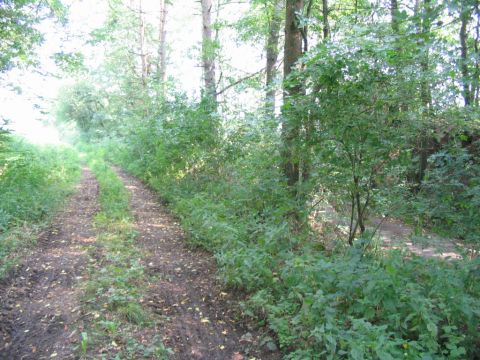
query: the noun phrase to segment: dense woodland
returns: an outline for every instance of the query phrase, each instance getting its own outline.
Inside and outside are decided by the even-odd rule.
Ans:
[[[93,67],[82,60],[89,54],[73,53],[55,54],[64,76],[75,80],[64,86],[52,111],[57,126],[73,139],[80,150],[119,166],[148,183],[179,218],[191,244],[214,253],[225,287],[239,291],[243,315],[268,330],[271,341],[290,359],[478,359],[480,355],[480,266],[478,256],[480,245],[480,4],[478,0],[320,0],[253,0],[241,2],[243,11],[234,21],[221,15],[238,2],[226,0],[191,2],[201,20],[201,38],[196,57],[202,69],[202,81],[196,97],[179,88],[169,70],[180,60],[168,57],[175,44],[170,42],[167,26],[173,1],[161,0],[155,24],[146,18],[146,0],[126,1],[110,0],[105,25],[92,31],[86,41],[103,52],[102,62]],[[48,204],[48,191],[42,192],[43,199],[14,197],[11,187],[21,187],[26,195],[32,172],[32,190],[45,186],[46,173],[65,160],[37,151],[5,132],[0,140],[0,229],[7,234],[28,219],[41,217],[43,209],[30,203]],[[7,1],[0,3],[0,71],[34,64],[33,45],[42,39],[34,24],[51,15],[67,22],[68,9],[55,1]],[[429,233],[455,242],[462,259],[429,258],[386,247],[378,237],[375,219],[395,219],[410,226],[417,242]],[[243,75],[230,66],[227,50],[241,44],[260,50],[263,65]],[[344,225],[336,228],[326,225],[319,208],[327,208],[344,219]],[[62,180],[70,185],[76,171],[72,164]],[[69,164],[77,161],[72,150],[68,150]],[[12,248],[0,244],[0,257]],[[45,155],[49,160],[30,159]]]

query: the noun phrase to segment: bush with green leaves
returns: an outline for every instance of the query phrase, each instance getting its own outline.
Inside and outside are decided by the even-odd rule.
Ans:
[[[259,291],[249,301],[257,313],[267,317],[271,328],[277,333],[282,347],[293,351],[288,358],[349,359],[418,359],[422,358],[453,359],[473,358],[479,346],[478,332],[480,309],[478,302],[480,288],[477,283],[480,261],[448,262],[418,257],[406,258],[404,254],[394,253],[379,257],[367,255],[357,248],[353,248],[344,253],[328,256],[317,253],[292,254],[285,258],[285,264],[276,276],[275,285]]]
[[[56,116],[58,124],[75,126],[83,139],[96,138],[110,134],[113,130],[114,121],[106,109],[108,102],[102,91],[90,83],[85,81],[78,82],[70,86],[65,86],[62,90],[57,101]]]
[[[411,95],[419,85],[414,68],[405,66],[397,76],[392,69],[398,56],[395,51],[398,44],[392,41],[382,41],[376,37],[365,37],[360,33],[358,38],[347,39],[341,44],[326,42],[311,50],[303,59],[304,68],[286,81],[301,83],[310,90],[308,94],[301,94],[294,103],[295,112],[299,114],[307,113],[308,139],[298,141],[305,147],[304,153],[311,152],[311,181],[313,185],[328,190],[334,197],[330,200],[351,217],[349,243],[353,242],[358,232],[363,234],[368,213],[375,212],[376,205],[388,207],[389,198],[381,195],[392,187],[402,186],[410,159],[411,143],[417,138],[420,125],[417,120],[419,116],[417,100]],[[372,27],[371,32],[382,31]],[[407,82],[400,76],[412,80]]]

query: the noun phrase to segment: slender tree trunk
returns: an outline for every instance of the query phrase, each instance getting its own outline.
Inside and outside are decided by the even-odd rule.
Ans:
[[[287,77],[293,70],[297,61],[299,60],[302,55],[302,35],[297,20],[296,13],[301,13],[303,9],[303,0],[287,0],[286,7],[285,37],[284,60],[284,76]],[[292,87],[290,86],[285,88],[284,96],[288,96],[289,93],[299,93],[301,88],[300,86]]]
[[[281,13],[284,6],[284,0],[275,0],[272,16],[269,25],[269,32],[266,47],[266,101],[265,103],[267,112],[274,115],[276,102],[275,101],[275,94],[276,92],[273,85],[276,74],[276,65],[279,53],[279,35],[282,19]]]
[[[472,85],[472,99],[475,106],[479,106],[480,74],[480,51],[479,47],[480,35],[480,5],[478,0],[477,0],[475,6],[475,12],[477,21],[476,24],[475,29],[474,50],[474,54],[475,64]]]
[[[212,35],[212,29],[211,14],[213,5],[212,0],[201,0],[202,14],[202,57],[205,94],[208,97],[216,104],[216,88],[215,65],[215,56],[214,41]]]
[[[470,14],[463,8],[461,9],[462,13],[460,15],[461,20],[460,35],[459,33],[461,51],[460,58],[460,68],[462,79],[463,92],[464,102],[465,106],[470,106],[472,103],[472,99],[470,85],[470,80],[468,62],[468,57],[467,36],[468,38],[467,28],[470,18]]]
[[[304,25],[300,30],[303,40],[303,53],[309,52],[308,51],[309,47],[308,38],[308,25]],[[310,18],[311,12],[313,6],[314,0],[308,0],[306,8],[303,14],[306,18]]]
[[[160,0],[159,25],[159,35],[158,58],[158,62],[157,67],[158,77],[162,93],[163,95],[164,89],[164,85],[166,77],[166,29],[165,24],[166,26],[167,8],[167,4],[165,0]]]
[[[429,119],[431,115],[432,100],[430,84],[428,80],[428,74],[430,66],[430,45],[427,39],[426,48],[420,62],[422,75],[421,88],[421,97],[425,119]],[[428,146],[429,140],[426,132],[422,132],[421,136],[420,151],[419,178],[419,185],[423,181],[427,167],[428,153]],[[422,33],[429,34],[431,29],[432,13],[430,0],[424,0],[425,14],[422,24]]]
[[[142,5],[142,0],[139,0],[138,6],[139,18],[139,51],[141,62],[141,77],[142,85],[145,89],[148,75],[148,62],[147,55],[145,49],[145,22],[143,10]]]
[[[322,7],[323,27],[323,34],[324,40],[329,39],[331,33],[329,21],[329,9],[328,0],[322,0]]]
[[[478,102],[480,86],[480,52],[479,48],[480,34],[480,5],[478,0],[475,3],[475,13],[477,21],[475,25],[475,36],[473,44],[473,47],[475,63],[473,74],[472,89],[472,100],[474,105],[478,107]]]
[[[360,232],[362,236],[366,230],[365,226],[364,221],[364,215],[361,202],[360,189],[359,184],[359,180],[358,176],[354,176],[355,192],[355,197],[357,213],[357,219],[358,225],[360,228]]]
[[[399,54],[402,50],[400,45],[398,45],[398,37],[400,34],[400,30],[398,18],[398,0],[390,0],[390,15],[391,19],[390,23],[393,33],[396,38],[395,41],[396,44],[395,49]],[[392,123],[394,123],[398,120],[400,106],[398,100],[398,94],[394,95],[392,101],[389,105],[388,109],[389,113]],[[395,76],[401,78],[402,64],[398,63],[394,66],[395,72]]]
[[[296,188],[300,178],[300,157],[298,153],[298,147],[297,143],[299,139],[301,126],[301,122],[290,110],[296,97],[301,94],[302,88],[299,84],[291,85],[288,84],[288,76],[294,69],[296,63],[302,55],[302,35],[301,30],[298,25],[296,14],[302,12],[304,5],[303,0],[287,0],[286,5],[285,39],[284,56],[284,77],[286,80],[284,88],[284,101],[282,130],[283,146],[282,152],[283,162],[283,172],[287,179],[288,184],[294,194],[298,194]]]
[[[398,0],[390,0],[390,8],[391,22],[391,26],[394,33],[394,34],[398,35],[399,31],[398,11]]]

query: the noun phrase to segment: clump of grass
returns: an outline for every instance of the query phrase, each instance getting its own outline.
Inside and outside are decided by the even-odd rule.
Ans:
[[[148,321],[147,317],[140,304],[129,302],[119,308],[118,310],[119,314],[123,315],[125,319],[131,323],[139,325],[143,325],[147,323]]]

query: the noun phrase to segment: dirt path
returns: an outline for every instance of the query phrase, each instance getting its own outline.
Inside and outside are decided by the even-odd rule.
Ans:
[[[37,247],[12,272],[0,285],[0,359],[14,360],[19,359],[74,359],[73,342],[79,337],[75,330],[79,317],[80,311],[79,295],[80,289],[77,285],[84,277],[88,256],[82,248],[95,240],[91,226],[93,217],[97,209],[97,200],[98,184],[89,169],[84,169],[81,182],[77,187],[75,194],[70,198],[64,210],[38,241]]]
[[[414,230],[411,226],[407,225],[396,219],[391,218],[383,219],[376,218],[370,219],[367,225],[368,229],[372,231],[376,230],[375,237],[379,239],[384,249],[404,249],[419,256],[457,259],[462,258],[458,249],[460,245],[451,239],[446,239],[426,231],[421,236],[414,236]],[[323,204],[317,211],[315,216],[317,224],[325,223],[329,223],[338,228],[343,232],[348,233],[349,219],[340,215],[333,207],[327,204]]]
[[[149,254],[144,261],[147,271],[157,279],[150,284],[146,302],[156,312],[165,316],[166,321],[159,331],[162,335],[164,344],[173,350],[172,359],[239,360],[252,358],[261,359],[280,359],[280,354],[275,351],[271,352],[259,344],[260,340],[258,334],[236,318],[234,308],[236,302],[231,295],[224,292],[216,278],[215,262],[212,256],[204,252],[191,250],[186,247],[183,234],[179,225],[165,207],[159,204],[157,195],[136,179],[117,169],[119,175],[132,195],[131,208],[136,220],[138,234],[137,243]]]
[[[384,221],[375,218],[372,222],[372,227],[378,227],[378,236],[381,240],[386,248],[405,248],[409,251],[419,256],[456,259],[462,258],[457,248],[461,245],[456,244],[454,240],[443,238],[437,235],[424,231],[422,236],[414,236],[414,230],[411,226],[407,225],[396,219],[388,219]]]

